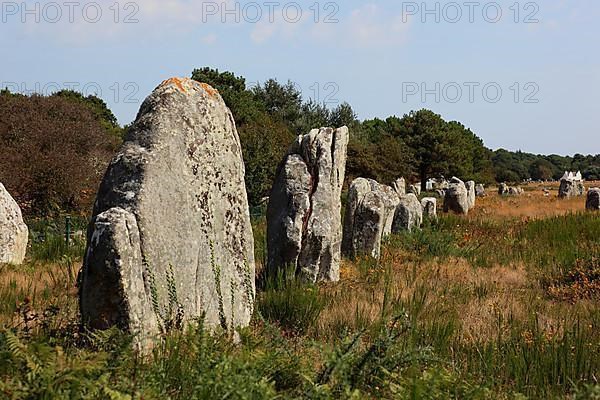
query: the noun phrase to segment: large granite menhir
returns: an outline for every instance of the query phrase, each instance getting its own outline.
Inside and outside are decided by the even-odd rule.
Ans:
[[[346,156],[349,134],[346,126],[338,129],[328,128],[314,129],[308,134],[299,136],[291,147],[277,171],[268,206],[267,219],[268,273],[276,273],[282,268],[294,268],[300,277],[308,282],[327,281],[338,281],[341,256],[342,229],[341,222],[341,193],[345,174]]]
[[[21,210],[17,203],[0,182],[0,264],[4,263],[8,264],[19,265],[23,263],[26,253],[28,241],[28,229],[23,220]]]
[[[137,335],[136,344],[146,347],[148,341],[175,323],[181,324],[203,316],[206,325],[211,328],[221,327],[227,330],[248,325],[253,312],[255,267],[253,251],[254,246],[244,179],[245,174],[240,143],[232,114],[217,91],[208,85],[188,79],[173,78],[164,82],[145,100],[122,148],[112,161],[101,184],[88,231],[88,243],[80,278],[80,305],[83,324],[92,330],[117,326]]]

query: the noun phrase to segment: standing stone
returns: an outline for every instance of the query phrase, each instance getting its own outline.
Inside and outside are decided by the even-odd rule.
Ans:
[[[375,258],[379,258],[382,239],[385,221],[384,221],[386,213],[383,199],[378,191],[369,191],[360,202],[356,210],[354,221],[354,225],[351,240],[352,243],[350,257],[368,255]]]
[[[559,193],[559,197],[562,198],[567,198],[575,195],[575,184],[573,180],[569,179],[562,179],[560,182]]]
[[[160,84],[144,102],[122,148],[112,161],[100,186],[87,236],[87,248],[80,277],[80,308],[84,325],[93,329],[105,329],[115,325],[136,335],[136,346],[146,350],[152,338],[174,326],[203,317],[207,327],[229,330],[248,325],[253,312],[255,263],[253,238],[244,179],[245,173],[240,143],[232,115],[217,91],[208,85],[188,79],[172,78]]]
[[[476,199],[475,182],[473,181],[469,181],[465,183],[465,186],[467,190],[469,209],[473,209],[474,208],[476,203]]]
[[[475,191],[476,197],[484,197],[486,196],[485,187],[481,184],[477,184],[475,188]]]
[[[520,196],[521,194],[520,188],[516,187],[509,187],[508,195],[513,196]]]
[[[23,220],[21,210],[16,202],[0,182],[0,263],[19,265],[23,263],[26,253],[28,241],[28,229]]]
[[[560,179],[559,196],[561,198],[567,198],[584,195],[586,190],[582,180],[582,177],[580,171],[576,174],[571,172],[565,172],[565,175]]]
[[[437,219],[437,200],[436,198],[426,197],[421,200],[421,203],[423,211],[423,215],[426,216],[431,219]]]
[[[410,193],[411,193],[418,197],[419,195],[420,197],[421,189],[420,185],[412,185],[412,184],[408,186],[408,188],[407,192]]]
[[[379,257],[382,238],[391,233],[395,209],[399,202],[399,198],[394,190],[390,186],[382,185],[371,179],[357,178],[352,183],[349,190],[344,221],[342,252],[347,257],[354,257],[358,255],[370,255],[374,257]]]
[[[393,188],[399,197],[400,196],[404,196],[406,193],[406,182],[404,178],[403,177],[398,179],[393,183]]]
[[[456,178],[452,178],[449,184],[449,187],[446,191],[446,195],[444,199],[444,212],[448,212],[451,211],[458,214],[462,214],[467,215],[469,210],[468,192],[464,183],[460,179]]]
[[[498,193],[500,196],[504,196],[509,194],[509,187],[505,183],[501,183],[498,187]]]
[[[400,198],[401,199],[395,211],[393,226],[391,230],[395,233],[397,233],[407,229],[410,233],[415,228],[421,228],[423,217],[423,212],[421,204],[418,199],[412,192]]]
[[[596,211],[600,210],[600,188],[593,188],[588,191],[586,202],[586,209],[592,211]]]
[[[299,136],[291,147],[278,170],[269,201],[267,212],[268,272],[275,273],[281,268],[292,266],[302,278],[309,282],[324,281],[338,281],[341,256],[342,229],[341,222],[341,193],[345,174],[346,154],[349,136],[347,127],[336,129],[328,128],[314,129],[309,134]]]
[[[372,191],[372,180],[363,178],[356,178],[351,184],[348,193],[344,218],[342,245],[342,255],[349,257],[354,257],[355,253],[353,241],[354,235],[356,213],[366,194]],[[378,223],[382,219],[378,217]],[[383,231],[383,226],[380,230]]]

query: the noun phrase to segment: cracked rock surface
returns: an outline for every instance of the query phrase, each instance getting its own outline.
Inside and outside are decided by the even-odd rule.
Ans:
[[[299,276],[308,282],[327,281],[338,281],[341,256],[342,229],[341,224],[341,193],[345,175],[346,155],[349,138],[348,128],[344,127],[338,129],[328,128],[314,129],[308,134],[299,136],[293,144],[278,169],[269,200],[267,215],[268,272],[273,274],[282,268],[294,268]]]
[[[93,329],[104,329],[115,325],[139,336],[136,343],[144,346],[154,336],[172,326],[203,316],[207,327],[228,329],[249,325],[255,294],[254,277],[255,271],[253,238],[244,179],[245,173],[240,143],[232,115],[217,91],[208,85],[187,79],[173,78],[162,83],[144,102],[122,148],[112,161],[100,186],[88,232],[88,242],[80,279],[80,308],[84,325]]]
[[[344,221],[342,251],[345,256],[352,258],[357,256],[366,255],[376,258],[380,258],[381,243],[384,237],[391,234],[395,211],[400,200],[398,194],[392,187],[380,184],[373,179],[357,178],[351,184],[349,190]]]

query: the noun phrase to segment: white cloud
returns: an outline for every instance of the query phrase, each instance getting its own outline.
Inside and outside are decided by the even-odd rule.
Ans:
[[[252,43],[261,44],[275,40],[290,42],[298,40],[334,43],[338,45],[365,47],[398,45],[405,42],[409,29],[409,24],[402,21],[402,15],[392,14],[378,5],[369,3],[353,10],[349,13],[340,11],[335,14],[336,23],[325,23],[325,14],[320,14],[320,22],[315,22],[315,13],[308,3],[303,3],[301,16],[289,8],[285,13],[282,6],[276,7],[273,14],[263,6],[261,19],[257,22],[244,21],[243,15],[247,4],[238,0],[195,1],[191,0],[138,0],[134,2],[97,2],[86,0],[75,7],[74,21],[69,21],[67,9],[63,9],[63,15],[59,23],[37,22],[30,17],[25,24],[20,23],[20,18],[16,17],[13,27],[32,38],[43,38],[69,45],[86,45],[100,41],[121,41],[142,38],[148,39],[169,37],[173,35],[183,35],[205,29],[205,33],[199,34],[201,43],[209,45],[216,43],[218,33],[224,41],[219,29],[226,25],[235,25],[245,31]],[[100,4],[102,15],[98,21],[93,22],[82,16],[85,4]],[[93,7],[87,14],[95,15]],[[52,1],[41,2],[41,7]],[[256,15],[255,11],[249,10],[250,15]],[[232,10],[239,15],[230,15]]]
[[[26,14],[21,3],[18,8],[16,15],[7,17],[12,27],[30,36],[54,39],[64,43],[78,45],[100,40],[120,40],[145,36],[162,35],[166,33],[185,33],[198,27],[221,24],[220,8],[226,7],[235,0],[203,1],[177,0],[139,0],[132,2],[116,2],[86,0],[73,6],[67,6],[62,2],[43,1],[39,3],[37,14]],[[49,22],[46,14],[55,19],[55,7],[51,9],[50,4],[58,4],[61,16],[55,22]],[[203,39],[214,42],[214,35],[207,34]],[[21,23],[21,17],[25,12],[25,22]],[[34,6],[27,6],[27,10],[32,10]]]
[[[386,12],[377,5],[373,4],[368,4],[360,8],[353,10],[350,16],[347,26],[350,35],[356,44],[363,47],[382,46],[387,46],[397,44],[401,44],[406,41],[409,28],[409,22],[403,22],[403,15],[397,15],[387,16]]]

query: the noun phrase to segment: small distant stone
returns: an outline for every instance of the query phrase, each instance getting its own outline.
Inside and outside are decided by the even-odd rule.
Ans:
[[[423,210],[421,204],[418,199],[413,193],[410,193],[400,198],[400,202],[396,208],[393,223],[392,232],[397,233],[406,230],[410,232],[421,227],[423,219]]]
[[[457,214],[467,215],[470,209],[469,204],[469,197],[467,189],[463,181],[455,177],[450,180],[449,187],[446,191],[446,194],[444,200],[444,212],[453,212]]]
[[[426,197],[421,200],[421,203],[423,211],[423,216],[432,219],[437,219],[437,199],[435,198],[430,197]]]
[[[477,184],[475,188],[476,197],[485,197],[486,195],[485,189],[484,185],[480,184]]]
[[[586,209],[592,211],[596,211],[600,210],[600,188],[593,188],[588,191],[586,202]]]

